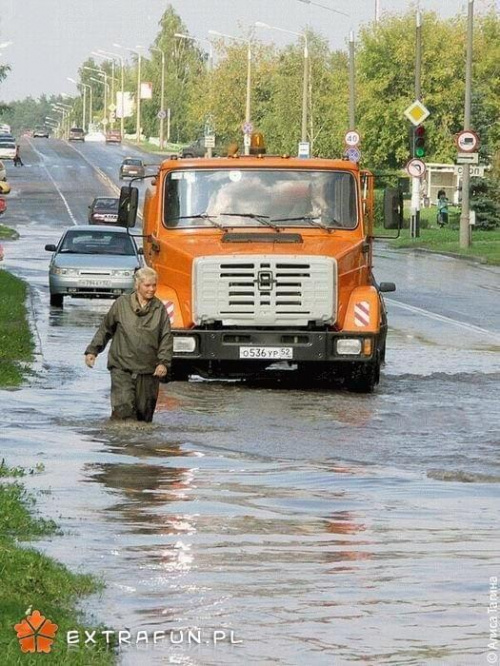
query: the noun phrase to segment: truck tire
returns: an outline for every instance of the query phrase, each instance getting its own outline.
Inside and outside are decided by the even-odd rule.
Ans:
[[[64,298],[62,294],[50,294],[50,305],[54,307],[57,307],[62,308],[63,306],[63,300]]]
[[[350,368],[346,372],[344,384],[348,391],[359,393],[372,393],[378,384],[380,379],[380,367],[381,363],[378,351],[376,356],[372,361],[362,363],[358,362],[354,362]]]

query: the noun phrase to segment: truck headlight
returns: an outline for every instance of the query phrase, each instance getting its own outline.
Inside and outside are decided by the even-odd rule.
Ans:
[[[339,355],[360,355],[362,348],[362,340],[357,338],[344,338],[342,339],[338,339],[336,343],[336,350]]]
[[[191,337],[185,336],[182,337],[174,336],[173,345],[173,349],[174,353],[193,353],[196,349],[196,341],[195,337]]]

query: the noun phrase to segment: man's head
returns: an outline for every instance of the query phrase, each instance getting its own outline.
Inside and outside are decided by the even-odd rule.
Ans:
[[[148,267],[144,267],[138,270],[137,270],[134,276],[136,291],[142,299],[149,301],[155,296],[157,285],[157,272]]]

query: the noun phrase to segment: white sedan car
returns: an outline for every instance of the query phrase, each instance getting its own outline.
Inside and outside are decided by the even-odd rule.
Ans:
[[[0,142],[0,159],[9,159],[13,160],[16,156],[16,144],[12,142]]]
[[[4,164],[0,159],[0,181],[6,181],[6,169]]]

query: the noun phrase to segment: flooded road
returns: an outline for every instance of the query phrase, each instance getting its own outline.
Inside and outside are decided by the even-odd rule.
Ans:
[[[7,244],[7,268],[29,281],[38,348],[35,379],[23,390],[2,391],[0,450],[8,464],[45,465],[43,474],[27,477],[27,486],[40,490],[38,507],[60,524],[64,534],[38,543],[44,551],[76,569],[95,572],[107,583],[104,592],[85,603],[85,611],[114,629],[130,631],[132,645],[121,645],[120,664],[234,665],[429,664],[488,664],[490,580],[500,575],[498,530],[500,421],[499,401],[500,357],[499,270],[426,255],[407,255],[380,248],[376,262],[378,280],[395,280],[399,289],[388,301],[390,328],[387,361],[377,393],[363,396],[333,390],[305,389],[290,382],[249,385],[203,381],[163,385],[153,425],[109,424],[109,377],[102,357],[92,372],[83,365],[83,351],[110,302],[67,301],[63,311],[48,308],[46,243],[54,242],[72,221],[46,171],[48,167],[76,219],[85,214],[86,200],[106,192],[105,185],[76,154],[68,158],[80,172],[79,191],[73,194],[67,169],[59,175],[52,165],[66,145],[52,140],[23,152],[30,167],[11,174],[15,197],[9,200],[10,221],[22,235],[19,241]],[[122,157],[101,145],[80,147],[103,168]],[[166,636],[153,645],[153,631]],[[149,638],[134,645],[142,630]],[[41,192],[44,206],[35,204]]]

